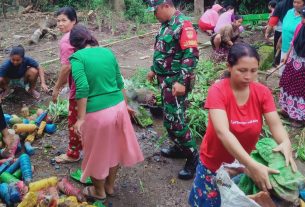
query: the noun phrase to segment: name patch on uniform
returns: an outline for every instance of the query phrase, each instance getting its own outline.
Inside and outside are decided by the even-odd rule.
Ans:
[[[193,48],[198,46],[197,38],[197,34],[190,21],[184,21],[180,38],[180,46],[182,49]]]

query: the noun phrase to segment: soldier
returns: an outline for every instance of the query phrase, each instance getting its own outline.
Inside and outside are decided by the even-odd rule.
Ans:
[[[174,158],[186,158],[187,160],[185,165],[178,175],[180,179],[188,180],[193,178],[198,161],[198,153],[195,141],[192,137],[186,121],[185,113],[187,106],[186,99],[188,94],[191,90],[194,77],[193,71],[198,61],[199,52],[197,46],[197,34],[193,27],[191,22],[187,20],[186,16],[175,8],[172,0],[150,0],[148,11],[154,11],[155,16],[161,24],[160,30],[156,37],[154,48],[153,64],[150,71],[147,76],[148,80],[152,81],[156,77],[161,88],[164,113],[164,125],[167,130],[169,138],[174,142],[174,146],[166,149],[161,149],[161,155],[165,157]]]

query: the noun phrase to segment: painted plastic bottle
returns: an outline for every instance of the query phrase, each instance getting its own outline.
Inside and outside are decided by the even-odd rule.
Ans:
[[[22,108],[21,109],[21,113],[23,117],[28,117],[30,115],[29,110],[29,108],[25,105],[27,104],[23,104]]]
[[[57,177],[53,176],[55,177],[52,177],[44,179],[34,182],[30,183],[29,186],[29,191],[34,192],[35,192],[54,186],[56,186],[58,181]]]
[[[28,192],[25,196],[22,201],[18,206],[19,207],[35,207],[38,201],[38,195],[36,193],[32,192]]]
[[[35,121],[36,125],[39,126],[40,126],[41,122],[45,119],[48,113],[48,110],[46,110],[46,111],[40,114]]]
[[[19,158],[20,162],[20,166],[22,174],[23,181],[27,184],[31,182],[32,180],[32,168],[31,161],[29,155],[26,154],[22,154]]]
[[[0,167],[0,174],[2,174],[9,166],[13,161],[13,158],[10,158],[6,160]]]
[[[0,176],[0,180],[3,184],[4,183],[10,184],[19,182],[21,180],[19,180],[11,174],[7,172],[3,172]]]
[[[54,134],[52,133],[56,132],[57,127],[56,126],[55,124],[46,124],[45,131],[50,134]]]
[[[4,183],[0,184],[0,198],[9,206],[13,205],[12,204],[10,200],[9,189],[9,185],[7,183]]]
[[[60,191],[64,193],[66,195],[71,196],[75,196],[79,202],[82,202],[86,200],[80,189],[79,189],[76,187],[70,182],[69,182],[67,178],[65,177],[58,183],[58,187]]]
[[[5,171],[11,174],[12,174],[17,170],[20,168],[20,162],[19,157],[15,162],[8,167]]]
[[[10,157],[14,157],[18,147],[20,140],[20,139],[18,135],[14,135],[14,139],[15,139],[12,146],[11,150]]]
[[[18,179],[21,179],[22,178],[22,174],[21,169],[19,169],[15,171],[12,175]]]
[[[9,185],[9,192],[10,202],[14,204],[21,202],[21,195],[18,189],[15,185]]]
[[[35,153],[36,148],[32,147],[30,142],[25,142],[24,145],[26,153],[30,156],[34,155]]]

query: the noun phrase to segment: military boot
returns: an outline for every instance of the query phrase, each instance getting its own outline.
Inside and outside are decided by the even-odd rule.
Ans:
[[[171,158],[175,158],[182,159],[186,158],[186,157],[182,151],[178,146],[175,145],[168,148],[165,148],[161,149],[161,155],[164,157]]]
[[[198,151],[196,150],[197,151],[193,153],[193,155],[188,158],[187,159],[184,167],[178,174],[178,178],[182,180],[188,180],[193,179],[196,172],[196,168],[199,160]]]

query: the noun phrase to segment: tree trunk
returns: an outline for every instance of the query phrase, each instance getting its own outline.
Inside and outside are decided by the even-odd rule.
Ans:
[[[124,0],[110,0],[112,7],[115,12],[124,12],[125,8],[125,4]]]
[[[194,11],[196,16],[201,16],[203,14],[204,10],[204,0],[194,0]]]

